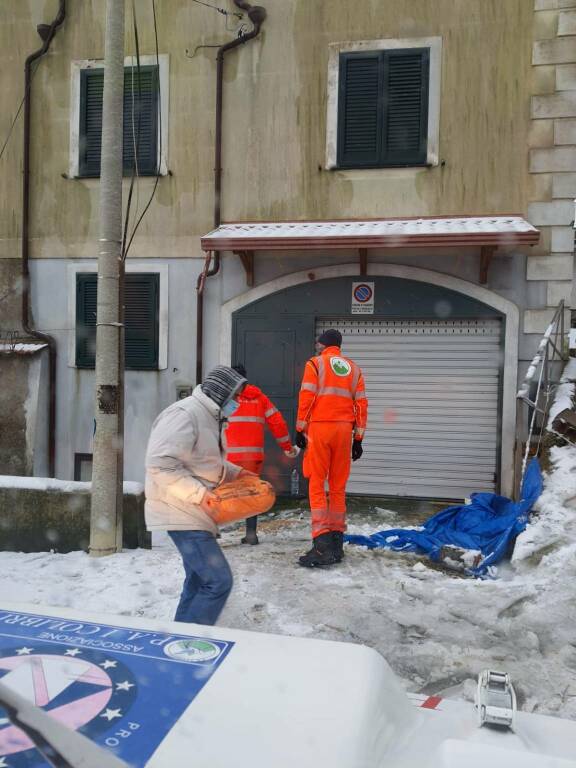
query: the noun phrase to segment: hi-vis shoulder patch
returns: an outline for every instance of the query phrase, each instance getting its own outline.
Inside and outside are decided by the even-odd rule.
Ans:
[[[330,359],[330,365],[333,371],[337,376],[344,377],[350,374],[352,369],[350,363],[346,360],[341,357],[336,356],[331,358]]]

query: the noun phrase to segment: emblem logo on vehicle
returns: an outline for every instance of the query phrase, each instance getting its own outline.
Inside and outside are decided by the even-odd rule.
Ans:
[[[192,638],[188,640],[179,640],[169,643],[164,649],[165,654],[170,657],[179,661],[196,662],[203,662],[215,660],[221,654],[221,648],[211,642]]]
[[[333,357],[330,359],[330,363],[332,370],[337,376],[344,377],[350,374],[352,369],[350,363],[346,360],[340,357]]]
[[[79,730],[90,738],[101,737],[129,712],[138,694],[136,679],[129,668],[114,657],[87,649],[57,647],[40,651],[32,643],[18,648],[11,648],[0,650],[0,681],[45,711],[62,724],[73,730]],[[32,740],[0,712],[0,767],[28,768],[47,764],[39,758]]]

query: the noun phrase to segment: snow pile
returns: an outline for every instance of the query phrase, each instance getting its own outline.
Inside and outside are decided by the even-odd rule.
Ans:
[[[290,510],[264,516],[259,526],[260,546],[241,546],[242,526],[233,526],[223,531],[221,544],[234,572],[235,586],[219,624],[240,629],[362,643],[379,650],[410,691],[447,696],[472,696],[478,672],[487,667],[510,672],[523,710],[555,714],[576,719],[576,620],[573,591],[576,575],[576,546],[543,558],[541,567],[519,575],[509,566],[499,569],[500,579],[481,581],[461,578],[431,564],[416,555],[346,546],[346,556],[339,566],[323,570],[300,569],[296,560],[311,544],[308,513]],[[0,594],[7,600],[90,611],[165,619],[173,617],[183,579],[180,557],[167,537],[156,537],[158,547],[151,551],[137,550],[95,560],[82,553],[0,553]],[[417,522],[410,514],[379,513],[367,506],[350,517],[350,533],[379,529],[393,515],[400,526]]]
[[[551,430],[553,422],[557,415],[564,410],[573,408],[576,383],[576,358],[570,358],[570,359],[564,370],[557,389],[554,401],[550,409],[547,429]]]
[[[517,570],[523,570],[526,566],[537,564],[544,554],[560,547],[570,547],[576,544],[576,447],[569,445],[561,447],[553,446],[550,452],[550,459],[553,469],[545,477],[544,490],[536,506],[536,511],[525,531],[518,536],[513,554],[512,561]]]
[[[512,559],[513,566],[519,571],[538,563],[544,554],[565,547],[570,548],[576,541],[576,446],[567,444],[561,447],[553,446],[550,450],[550,461],[552,469],[545,477],[543,493],[535,506],[535,511],[527,528],[517,539]],[[564,370],[549,413],[548,427],[549,431],[554,420],[561,411],[573,408],[576,383],[576,358],[570,358]]]

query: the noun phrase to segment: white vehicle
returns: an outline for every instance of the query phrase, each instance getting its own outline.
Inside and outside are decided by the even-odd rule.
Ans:
[[[45,742],[52,743],[61,765],[73,768],[116,768],[122,765],[153,768],[231,768],[238,765],[253,768],[464,768],[576,768],[576,722],[517,712],[513,730],[480,727],[474,703],[406,694],[384,659],[374,650],[361,646],[127,617],[99,616],[84,612],[5,603],[0,605],[0,702],[0,767],[7,768],[50,766]],[[104,751],[83,749],[85,736]],[[46,723],[59,722],[53,730]]]
[[[506,673],[485,670],[479,675],[476,704],[480,725],[495,725],[503,727],[508,727],[513,729],[516,710],[516,697],[514,689]]]

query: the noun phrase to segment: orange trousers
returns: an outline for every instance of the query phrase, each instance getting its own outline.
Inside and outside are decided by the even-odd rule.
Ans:
[[[248,471],[260,476],[261,474],[263,463],[263,459],[261,460],[246,460],[234,462],[237,465]],[[254,516],[246,519],[246,533],[256,535],[258,516]]]
[[[345,492],[351,464],[352,422],[311,422],[307,432],[308,441],[303,464],[304,475],[309,479],[309,496],[311,511],[312,533],[313,538],[330,531],[344,532],[346,528],[346,509]],[[327,500],[325,488],[326,480],[328,481],[329,496]]]
[[[263,460],[243,460],[234,462],[238,466],[248,471],[260,476],[262,469],[263,464]]]

